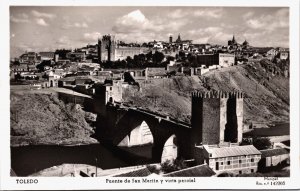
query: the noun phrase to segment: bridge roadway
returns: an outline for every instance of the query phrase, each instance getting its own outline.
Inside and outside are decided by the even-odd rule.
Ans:
[[[181,126],[187,128],[191,128],[191,124],[180,121],[170,117],[166,115],[164,115],[148,110],[143,109],[138,107],[132,106],[119,102],[113,102],[116,104],[110,103],[108,103],[115,106],[119,106],[121,108],[130,110],[134,110],[140,112],[144,114],[149,115],[156,118],[160,120],[165,120],[171,123],[173,123]]]

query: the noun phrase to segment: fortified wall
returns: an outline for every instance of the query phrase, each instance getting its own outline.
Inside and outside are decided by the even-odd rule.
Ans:
[[[242,141],[243,119],[243,103],[244,93],[237,91],[233,92],[211,91],[205,92],[192,92],[192,118],[191,122],[192,124],[192,140],[195,145],[208,145],[221,144],[225,142],[238,143]]]

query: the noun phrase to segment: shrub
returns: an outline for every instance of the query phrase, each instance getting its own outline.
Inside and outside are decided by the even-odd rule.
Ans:
[[[187,167],[183,159],[176,159],[173,161],[168,160],[161,164],[161,168],[163,172],[168,173],[180,170],[186,168],[187,168]]]

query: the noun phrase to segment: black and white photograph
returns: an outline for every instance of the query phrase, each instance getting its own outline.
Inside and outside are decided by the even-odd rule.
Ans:
[[[163,181],[186,185],[204,183],[197,179],[207,177],[217,181],[225,177],[230,179],[255,177],[260,181],[253,181],[252,186],[285,186],[287,180],[293,176],[291,171],[300,170],[291,166],[299,167],[299,135],[292,132],[299,132],[299,122],[297,127],[291,124],[291,115],[294,96],[291,92],[299,82],[291,82],[294,65],[298,65],[292,55],[299,57],[291,47],[295,35],[291,35],[291,6],[256,6],[212,6],[174,5],[162,6],[158,5],[108,5],[80,6],[64,5],[12,5],[8,6],[9,40],[8,54],[9,61],[3,64],[9,67],[9,107],[7,122],[9,126],[9,178],[15,178],[21,184],[45,178],[62,178],[82,177],[103,180],[103,184],[130,183],[133,189],[137,183],[162,184]],[[220,185],[214,188],[224,188]]]

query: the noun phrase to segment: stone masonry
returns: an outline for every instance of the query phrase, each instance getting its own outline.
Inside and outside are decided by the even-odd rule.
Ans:
[[[197,145],[201,144],[206,145],[221,144],[225,142],[238,143],[242,141],[243,117],[243,101],[244,93],[238,91],[234,92],[210,91],[205,92],[193,92],[192,95],[192,139],[193,143]]]

